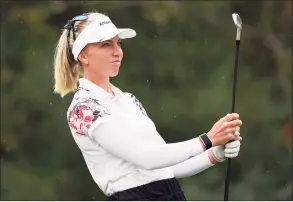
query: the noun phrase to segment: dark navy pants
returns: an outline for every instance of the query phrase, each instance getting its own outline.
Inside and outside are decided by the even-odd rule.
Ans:
[[[131,200],[138,201],[186,201],[186,199],[184,195],[176,178],[171,178],[173,179],[168,179],[152,182],[148,184],[136,187],[119,192],[115,193],[109,197],[109,201],[133,201]]]

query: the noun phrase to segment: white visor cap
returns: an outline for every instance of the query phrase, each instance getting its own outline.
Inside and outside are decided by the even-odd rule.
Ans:
[[[112,22],[109,17],[105,16],[100,17],[100,18],[93,21],[86,27],[84,29],[79,35],[76,39],[73,45],[72,52],[75,60],[77,61],[78,56],[83,49],[87,44],[100,42],[104,41],[109,40],[118,35],[119,38],[122,39],[132,38],[136,36],[136,32],[132,29],[128,28],[118,29]]]

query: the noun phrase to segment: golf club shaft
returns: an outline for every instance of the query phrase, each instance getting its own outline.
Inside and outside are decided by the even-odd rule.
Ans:
[[[233,83],[232,100],[232,108],[231,112],[233,113],[235,112],[235,108],[236,92],[237,77],[238,61],[238,56],[239,50],[240,40],[236,40],[236,48],[235,55],[234,72]],[[224,201],[228,201],[229,193],[229,188],[230,176],[231,164],[231,160],[229,157],[228,160],[226,172],[225,186],[224,195]]]
[[[240,40],[236,40],[236,45],[235,58],[234,69],[233,84],[232,101],[232,106],[231,113],[234,113],[235,112],[235,108],[236,92],[237,81],[238,65],[238,60],[239,50]]]

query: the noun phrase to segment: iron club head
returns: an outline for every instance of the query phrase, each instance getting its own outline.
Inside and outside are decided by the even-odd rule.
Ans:
[[[241,29],[242,27],[242,21],[240,17],[237,13],[233,13],[232,16],[234,23],[236,27]]]
[[[236,41],[238,41],[237,44],[240,40],[240,38],[242,26],[242,21],[240,17],[237,13],[233,13],[232,16],[234,23],[237,28],[237,29]]]

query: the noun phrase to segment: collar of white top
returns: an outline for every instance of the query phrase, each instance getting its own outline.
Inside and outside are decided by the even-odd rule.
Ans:
[[[98,98],[103,99],[109,97],[114,97],[114,95],[113,94],[106,91],[106,90],[99,86],[89,80],[85,78],[80,78],[79,81],[79,87],[85,88],[85,89],[89,90],[89,91],[94,93]],[[114,86],[114,85],[110,83],[111,88],[115,95],[116,96],[121,94],[123,92],[118,88]]]

